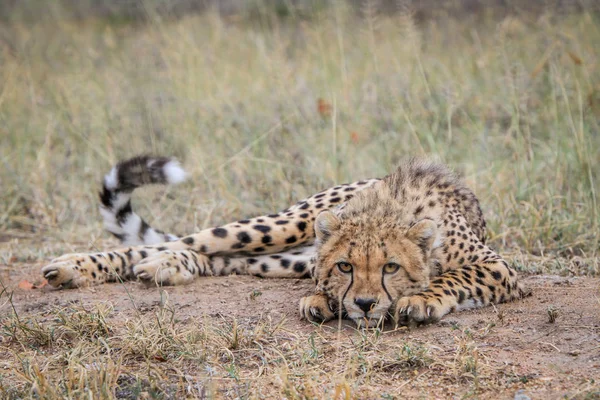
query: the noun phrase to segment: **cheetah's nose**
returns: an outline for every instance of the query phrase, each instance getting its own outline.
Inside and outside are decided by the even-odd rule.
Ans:
[[[368,313],[377,302],[377,300],[370,298],[358,298],[354,300],[355,304],[359,306],[359,308],[365,312],[365,314]]]

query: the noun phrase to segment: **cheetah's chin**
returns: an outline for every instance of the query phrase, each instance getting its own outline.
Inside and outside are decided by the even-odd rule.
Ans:
[[[361,316],[363,317],[353,318],[352,319],[356,324],[358,329],[359,328],[371,328],[382,327],[384,323],[384,319],[381,317],[369,317]]]

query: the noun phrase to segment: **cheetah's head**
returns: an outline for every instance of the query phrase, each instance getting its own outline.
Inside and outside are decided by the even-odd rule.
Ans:
[[[353,319],[358,325],[374,326],[387,317],[388,313],[399,298],[420,292],[429,285],[431,252],[441,243],[438,227],[432,219],[423,219],[407,226],[401,221],[394,221],[389,218],[353,218],[336,215],[329,211],[324,211],[317,217],[315,225],[318,247],[318,263],[315,275],[318,281],[317,290],[327,295],[333,303],[344,310],[349,318]]]

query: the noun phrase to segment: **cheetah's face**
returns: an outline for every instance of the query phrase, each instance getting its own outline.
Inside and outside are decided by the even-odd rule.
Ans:
[[[316,234],[319,242],[318,261],[316,276],[321,290],[335,302],[342,305],[347,315],[359,325],[375,326],[380,320],[385,319],[389,311],[399,298],[420,292],[428,286],[430,272],[428,261],[434,243],[438,237],[438,228],[432,220],[426,219],[418,222],[408,229],[386,222],[345,220],[327,211],[320,214],[315,224]]]

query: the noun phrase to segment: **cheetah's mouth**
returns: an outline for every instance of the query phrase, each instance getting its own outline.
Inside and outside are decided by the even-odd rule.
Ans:
[[[368,328],[383,327],[383,325],[387,319],[388,315],[388,312],[371,311],[366,314],[365,313],[353,311],[354,312],[347,312],[345,317],[354,321],[358,328]]]

